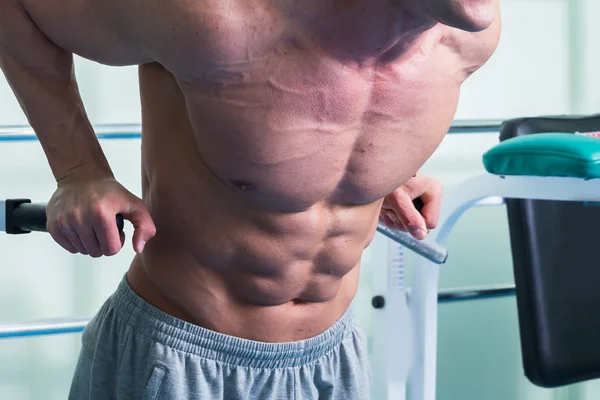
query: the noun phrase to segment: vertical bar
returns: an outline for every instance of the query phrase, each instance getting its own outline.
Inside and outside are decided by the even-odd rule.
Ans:
[[[406,382],[413,358],[411,354],[413,340],[412,335],[412,326],[404,284],[405,262],[405,254],[409,250],[397,242],[389,241],[388,246],[387,274],[386,331],[383,345],[385,349],[386,393],[388,400],[406,400]]]
[[[0,232],[4,232],[6,229],[6,206],[5,201],[0,201]]]
[[[421,257],[414,269],[412,289],[410,297],[410,309],[414,325],[415,363],[412,369],[410,379],[410,400],[436,400],[437,336],[438,310],[437,304],[439,272],[439,266]]]
[[[586,82],[586,59],[585,52],[587,36],[585,30],[584,17],[585,7],[584,0],[566,0],[568,24],[568,49],[569,59],[568,63],[569,83],[569,90],[570,114],[580,115],[584,113],[585,97],[587,87]]]
[[[586,105],[588,99],[589,87],[587,78],[589,73],[587,49],[589,48],[588,41],[588,36],[586,30],[590,28],[586,23],[586,0],[566,0],[568,11],[569,53],[569,84],[570,114],[580,115],[585,113]],[[583,388],[581,385],[573,385],[566,389],[569,398],[582,398]]]
[[[387,384],[388,380],[386,366],[387,353],[386,344],[387,321],[389,317],[385,302],[382,307],[371,305],[371,339],[370,343],[371,355],[371,394],[373,399],[390,400],[387,391]],[[386,266],[382,261],[380,268],[376,268],[372,269],[372,292],[373,296],[381,296],[385,301],[387,298],[387,272]],[[369,251],[379,255],[388,253],[390,240],[374,240]]]

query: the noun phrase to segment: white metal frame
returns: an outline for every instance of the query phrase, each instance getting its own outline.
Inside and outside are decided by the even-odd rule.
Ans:
[[[5,231],[6,227],[6,212],[5,203],[4,201],[0,201],[0,232]]]
[[[404,400],[406,396],[406,381],[410,389],[409,400],[435,400],[436,394],[438,291],[439,269],[444,267],[418,256],[414,269],[411,292],[409,301],[394,285],[394,281],[389,280],[385,307],[381,310],[375,310],[373,324],[373,347],[375,363],[374,368],[386,377],[374,376],[374,383],[385,384],[386,400]],[[439,245],[445,246],[455,224],[465,211],[484,199],[494,197],[564,201],[600,201],[600,179],[587,180],[576,178],[552,177],[511,176],[503,177],[485,173],[474,177],[463,182],[445,193],[438,228],[430,234]],[[407,354],[406,349],[412,347],[412,351]],[[412,364],[408,372],[407,364]]]

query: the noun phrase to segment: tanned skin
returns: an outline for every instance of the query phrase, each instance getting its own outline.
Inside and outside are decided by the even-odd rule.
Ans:
[[[0,0],[0,64],[42,145],[59,187],[48,205],[48,227],[55,240],[67,250],[96,257],[117,254],[124,242],[114,224],[114,214],[121,213],[136,227],[132,243],[137,253],[126,276],[134,291],[160,310],[203,327],[237,337],[272,342],[303,340],[325,331],[344,313],[357,291],[361,254],[373,239],[379,218],[423,238],[436,222],[441,190],[438,182],[419,175],[413,177],[442,141],[455,115],[461,84],[488,60],[498,44],[501,26],[497,0],[150,0]],[[142,112],[142,200],[117,183],[92,128],[79,95],[73,68],[73,54],[108,65],[139,65]],[[423,195],[426,204],[422,216],[410,207],[410,199]]]

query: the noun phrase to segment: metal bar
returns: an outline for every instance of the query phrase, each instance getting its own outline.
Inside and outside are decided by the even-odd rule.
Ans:
[[[437,264],[441,264],[445,263],[448,257],[448,253],[446,249],[435,242],[431,240],[418,240],[411,236],[409,233],[390,228],[381,223],[378,223],[377,231],[392,240],[402,245],[429,260]]]
[[[516,293],[515,285],[490,285],[492,286],[452,289],[442,290],[438,292],[438,303],[450,303],[494,298],[514,296]]]
[[[486,206],[495,206],[504,205],[505,201],[503,197],[497,196],[493,196],[481,200],[474,205],[473,207]]]
[[[499,120],[455,120],[451,126],[448,132],[450,134],[462,134],[485,133],[497,133],[500,131],[503,121]]]
[[[94,126],[94,131],[99,139],[139,139],[141,136],[141,124],[107,124],[105,125],[98,125]],[[25,141],[36,141],[38,140],[33,130],[30,126],[0,126],[0,142]]]
[[[105,124],[94,126],[94,130],[99,139],[136,139],[141,137],[141,124]],[[449,134],[492,133],[498,132],[502,123],[501,121],[481,121],[477,120],[467,121],[456,120],[449,129]],[[33,130],[30,126],[0,126],[0,142],[5,141],[36,141],[37,139]]]
[[[8,234],[21,234],[33,232],[47,232],[47,215],[46,213],[47,203],[33,203],[28,199],[9,199],[4,201],[0,201],[0,207],[4,212],[0,214],[0,232],[4,231]],[[120,214],[116,214],[115,221],[118,229],[121,233],[124,228],[124,217]]]
[[[567,1],[568,9],[566,14],[568,23],[568,56],[567,60],[569,81],[569,102],[570,110],[569,114],[578,114],[583,111],[585,104],[585,96],[588,85],[586,78],[586,50],[587,27],[583,22],[586,11],[586,6],[584,0],[571,0]]]
[[[0,232],[2,232],[6,230],[6,206],[5,201],[0,201]]]
[[[71,318],[67,319],[55,319],[32,322],[28,323],[16,324],[0,325],[0,339],[53,335],[57,334],[78,333],[83,331],[85,327],[89,322],[91,318]]]

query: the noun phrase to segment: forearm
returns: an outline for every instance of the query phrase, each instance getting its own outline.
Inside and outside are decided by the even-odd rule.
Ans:
[[[0,66],[41,143],[56,180],[60,182],[65,180],[103,176],[113,176],[86,114],[78,89],[73,70],[73,58],[72,54],[56,46],[42,33],[19,5],[13,0],[0,0],[2,4],[0,15]]]

